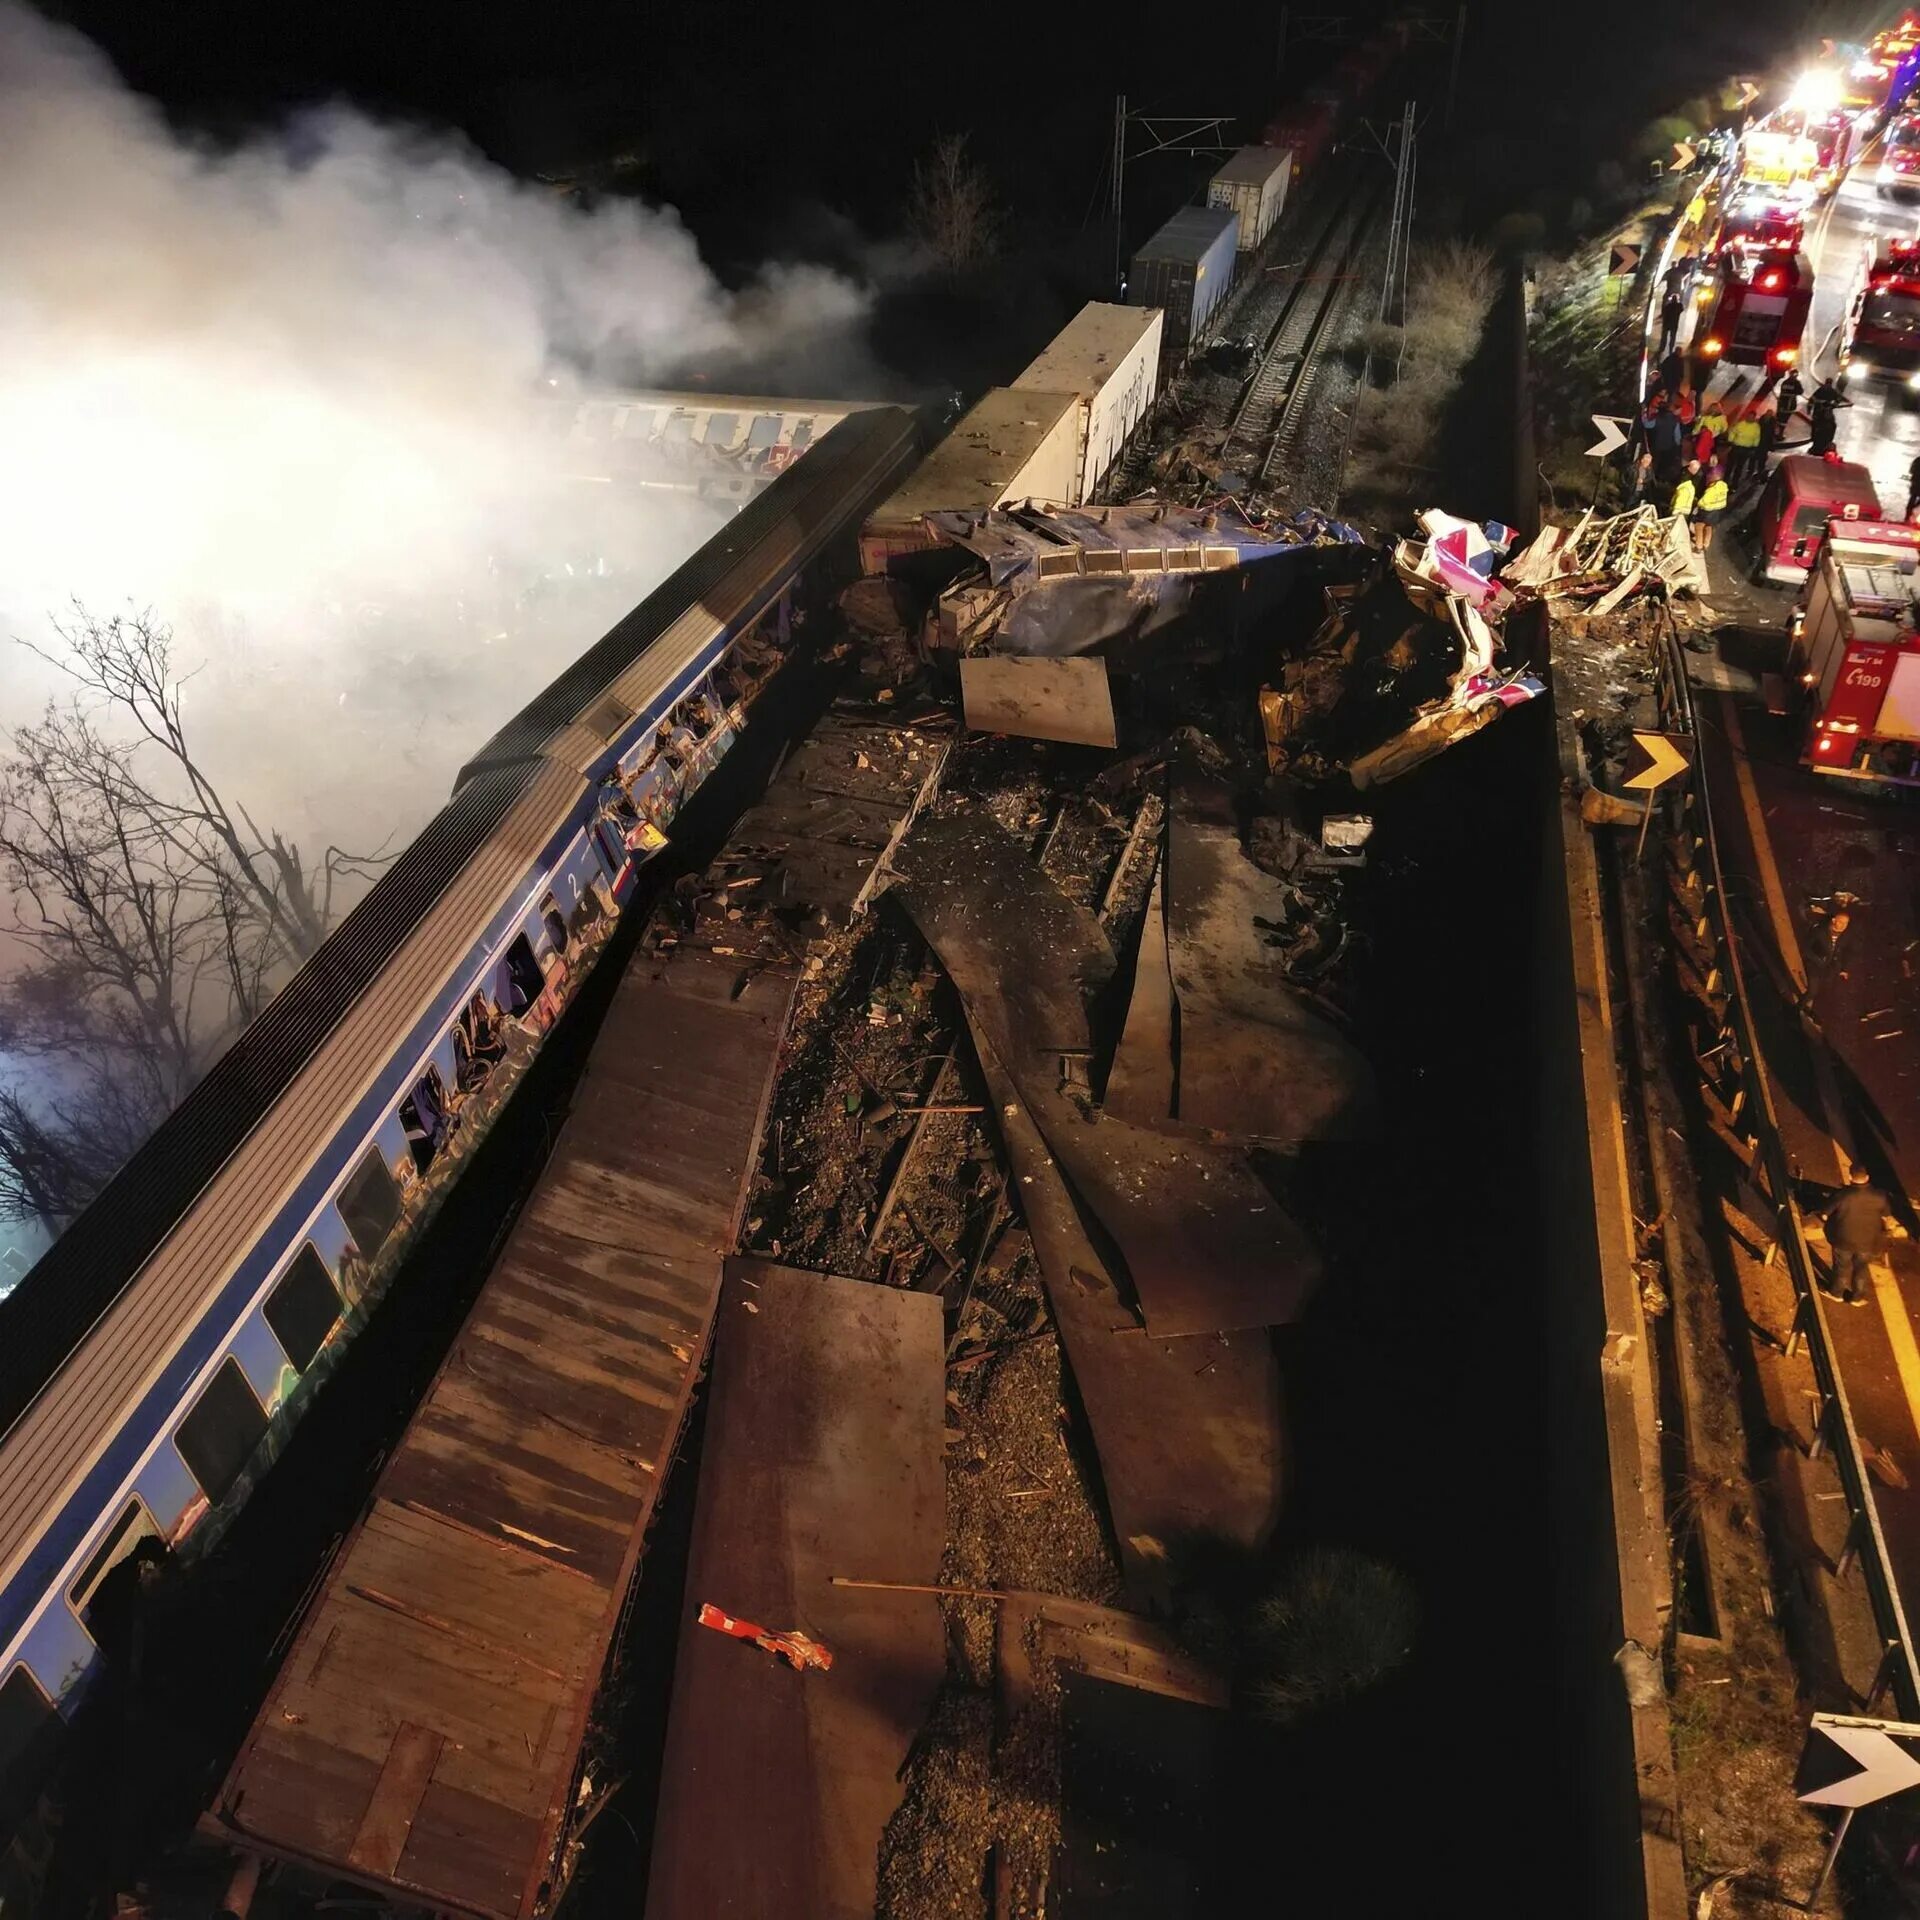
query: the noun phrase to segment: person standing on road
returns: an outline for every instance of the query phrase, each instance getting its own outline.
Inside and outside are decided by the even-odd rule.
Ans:
[[[1837,410],[1842,407],[1850,407],[1853,403],[1829,380],[1823,380],[1810,396],[1808,409],[1812,430],[1808,451],[1817,458],[1833,449],[1837,430]]]
[[[1685,461],[1686,438],[1685,429],[1674,409],[1670,406],[1659,411],[1650,430],[1648,443],[1652,458],[1652,477],[1656,489],[1669,489],[1679,482]]]
[[[1756,470],[1763,474],[1764,466],[1761,450],[1763,438],[1762,411],[1757,401],[1747,408],[1728,430],[1727,477],[1731,488],[1739,492],[1756,478]]]
[[[1684,300],[1675,292],[1669,291],[1663,299],[1660,312],[1661,329],[1657,357],[1663,359],[1677,347],[1679,326],[1685,310]]]
[[[1784,437],[1799,407],[1804,389],[1796,367],[1789,367],[1779,383],[1776,399],[1779,436]]]
[[[1873,1260],[1887,1250],[1887,1198],[1871,1184],[1867,1167],[1855,1161],[1850,1170],[1847,1187],[1827,1210],[1824,1218],[1833,1267],[1828,1295],[1849,1304],[1867,1304],[1867,1287]]]
[[[1683,473],[1673,489],[1668,510],[1673,518],[1690,521],[1698,495],[1697,475],[1699,471],[1698,462],[1688,461]]]
[[[1710,549],[1715,529],[1726,510],[1729,500],[1729,488],[1719,462],[1715,461],[1706,467],[1692,516],[1694,544],[1703,553]]]
[[[1665,300],[1670,301],[1684,302],[1696,263],[1693,255],[1689,252],[1682,252],[1673,259],[1663,276],[1662,287]]]
[[[1696,437],[1693,457],[1704,465],[1715,456],[1728,430],[1728,422],[1721,403],[1716,400],[1703,402],[1696,424]]]

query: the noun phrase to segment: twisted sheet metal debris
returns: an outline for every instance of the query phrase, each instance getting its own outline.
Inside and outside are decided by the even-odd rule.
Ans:
[[[971,1031],[1002,1061],[1065,1175],[1118,1247],[1149,1333],[1175,1335],[1283,1324],[1296,1317],[1322,1270],[1317,1252],[1236,1149],[1209,1139],[1177,1137],[1109,1115],[1098,1119],[1069,1093],[1067,1068],[1094,1055],[1088,998],[1112,976],[1114,958],[1097,921],[1052,884],[990,816],[972,812],[922,818],[901,852],[896,890],[960,993]]]
[[[1693,547],[1688,523],[1683,517],[1662,515],[1648,504],[1609,517],[1588,510],[1573,527],[1547,527],[1502,570],[1501,579],[1510,587],[1528,590],[1552,601],[1613,599],[1594,611],[1611,611],[1623,586],[1629,595],[1658,583],[1669,593],[1704,594],[1708,585],[1703,557]]]
[[[1256,866],[1241,849],[1230,790],[1211,776],[1184,770],[1174,777],[1165,864],[1149,903],[1128,1017],[1107,1087],[1106,1113],[1149,1125],[1170,1123],[1281,1144],[1375,1138],[1379,1130],[1376,1083],[1366,1058],[1289,984],[1268,937],[1291,917],[1288,883]]]

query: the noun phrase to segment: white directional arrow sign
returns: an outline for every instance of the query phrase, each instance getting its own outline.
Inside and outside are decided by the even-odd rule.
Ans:
[[[1625,443],[1629,417],[1595,415],[1590,416],[1602,438],[1599,442],[1585,450],[1586,457],[1606,458]]]
[[[1622,782],[1623,789],[1651,791],[1689,769],[1692,760],[1693,742],[1690,736],[1678,736],[1635,730],[1631,736],[1648,756],[1648,766]]]
[[[1615,242],[1611,249],[1609,273],[1616,276],[1631,276],[1637,269],[1641,255],[1641,247],[1629,243]]]
[[[1819,1713],[1814,1716],[1795,1780],[1796,1795],[1805,1803],[1857,1809],[1920,1784],[1920,1726]]]
[[[1674,144],[1674,169],[1683,172],[1691,168],[1697,159],[1697,148],[1691,143],[1677,140]]]

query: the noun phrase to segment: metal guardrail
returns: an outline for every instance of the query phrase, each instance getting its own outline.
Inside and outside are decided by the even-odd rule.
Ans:
[[[1870,1485],[1860,1436],[1834,1353],[1770,1081],[1754,1027],[1739,942],[1731,925],[1709,783],[1680,636],[1669,612],[1662,644],[1655,649],[1656,688],[1663,729],[1694,738],[1692,775],[1655,792],[1648,802],[1663,825],[1679,984],[1714,1021],[1715,1043],[1696,1057],[1704,1100],[1733,1142],[1744,1145],[1749,1183],[1774,1213],[1774,1235],[1796,1292],[1796,1310],[1787,1350],[1806,1344],[1819,1393],[1812,1452],[1831,1451],[1851,1515],[1847,1543],[1835,1573],[1843,1581],[1856,1561],[1863,1572],[1883,1650],[1866,1710],[1874,1711],[1891,1686],[1906,1720],[1920,1719],[1920,1666]]]

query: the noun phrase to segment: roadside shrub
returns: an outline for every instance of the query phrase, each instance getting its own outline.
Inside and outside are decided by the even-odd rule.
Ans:
[[[1288,1725],[1376,1685],[1404,1664],[1411,1652],[1418,1626],[1418,1603],[1410,1582],[1395,1568],[1349,1549],[1321,1546],[1295,1556],[1253,1610],[1249,1628],[1252,1677],[1247,1692],[1250,1708],[1264,1718]]]
[[[1430,245],[1416,253],[1409,275],[1406,326],[1402,329],[1375,325],[1367,335],[1372,354],[1372,381],[1358,392],[1349,450],[1353,495],[1368,505],[1404,489],[1410,474],[1428,470],[1462,373],[1476,351],[1501,281],[1492,247],[1454,239]]]

